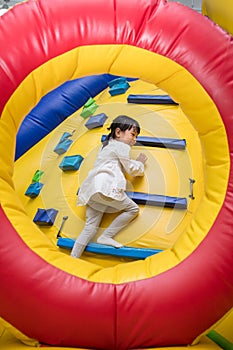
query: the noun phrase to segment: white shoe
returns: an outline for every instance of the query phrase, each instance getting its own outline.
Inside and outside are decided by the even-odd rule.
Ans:
[[[97,239],[97,243],[102,244],[103,244],[115,247],[116,248],[120,248],[124,246],[120,243],[111,238],[103,236],[101,236]]]

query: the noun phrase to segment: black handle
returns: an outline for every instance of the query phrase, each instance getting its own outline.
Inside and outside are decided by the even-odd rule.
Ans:
[[[190,193],[189,198],[194,199],[196,198],[193,196],[193,186],[195,182],[195,180],[190,178],[189,177],[190,185]]]
[[[60,235],[63,228],[65,222],[68,218],[68,216],[64,216],[62,220],[62,221],[61,225],[57,234],[57,239],[60,237],[62,236]]]

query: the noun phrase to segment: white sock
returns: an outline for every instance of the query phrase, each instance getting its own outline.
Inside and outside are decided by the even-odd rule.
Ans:
[[[97,239],[97,243],[102,244],[103,244],[115,247],[115,248],[119,248],[124,246],[120,243],[111,238],[103,236],[101,236]]]

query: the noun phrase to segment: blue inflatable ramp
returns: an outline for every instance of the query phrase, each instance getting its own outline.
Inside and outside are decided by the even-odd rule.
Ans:
[[[111,246],[90,242],[86,247],[85,251],[93,253],[108,255],[123,257],[134,259],[144,259],[150,256],[158,253],[162,251],[163,250],[156,249],[138,248],[125,246],[120,248],[116,248]],[[73,239],[60,237],[57,242],[57,246],[61,248],[69,249],[71,250],[75,242],[75,240]]]
[[[181,149],[181,150],[186,148],[186,140],[184,139],[161,138],[142,136],[138,136],[137,139],[135,146],[140,146],[155,147],[164,148],[177,149]],[[104,142],[106,140],[107,136],[108,135],[102,135],[101,140],[101,142]]]
[[[135,202],[138,204],[148,205],[165,207],[168,208],[183,209],[187,209],[187,199],[185,198],[179,197],[163,196],[165,195],[150,194],[139,192],[129,192],[127,191],[126,193],[128,196],[130,198]]]
[[[128,103],[143,104],[160,104],[179,105],[168,95],[134,95],[130,94],[127,98]]]

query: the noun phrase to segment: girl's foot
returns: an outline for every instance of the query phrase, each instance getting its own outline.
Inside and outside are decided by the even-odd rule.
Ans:
[[[102,244],[103,244],[115,247],[115,248],[119,248],[124,246],[120,243],[111,238],[103,236],[101,236],[97,239],[97,243]]]
[[[77,256],[73,253],[71,253],[70,256],[74,258],[80,258]]]

